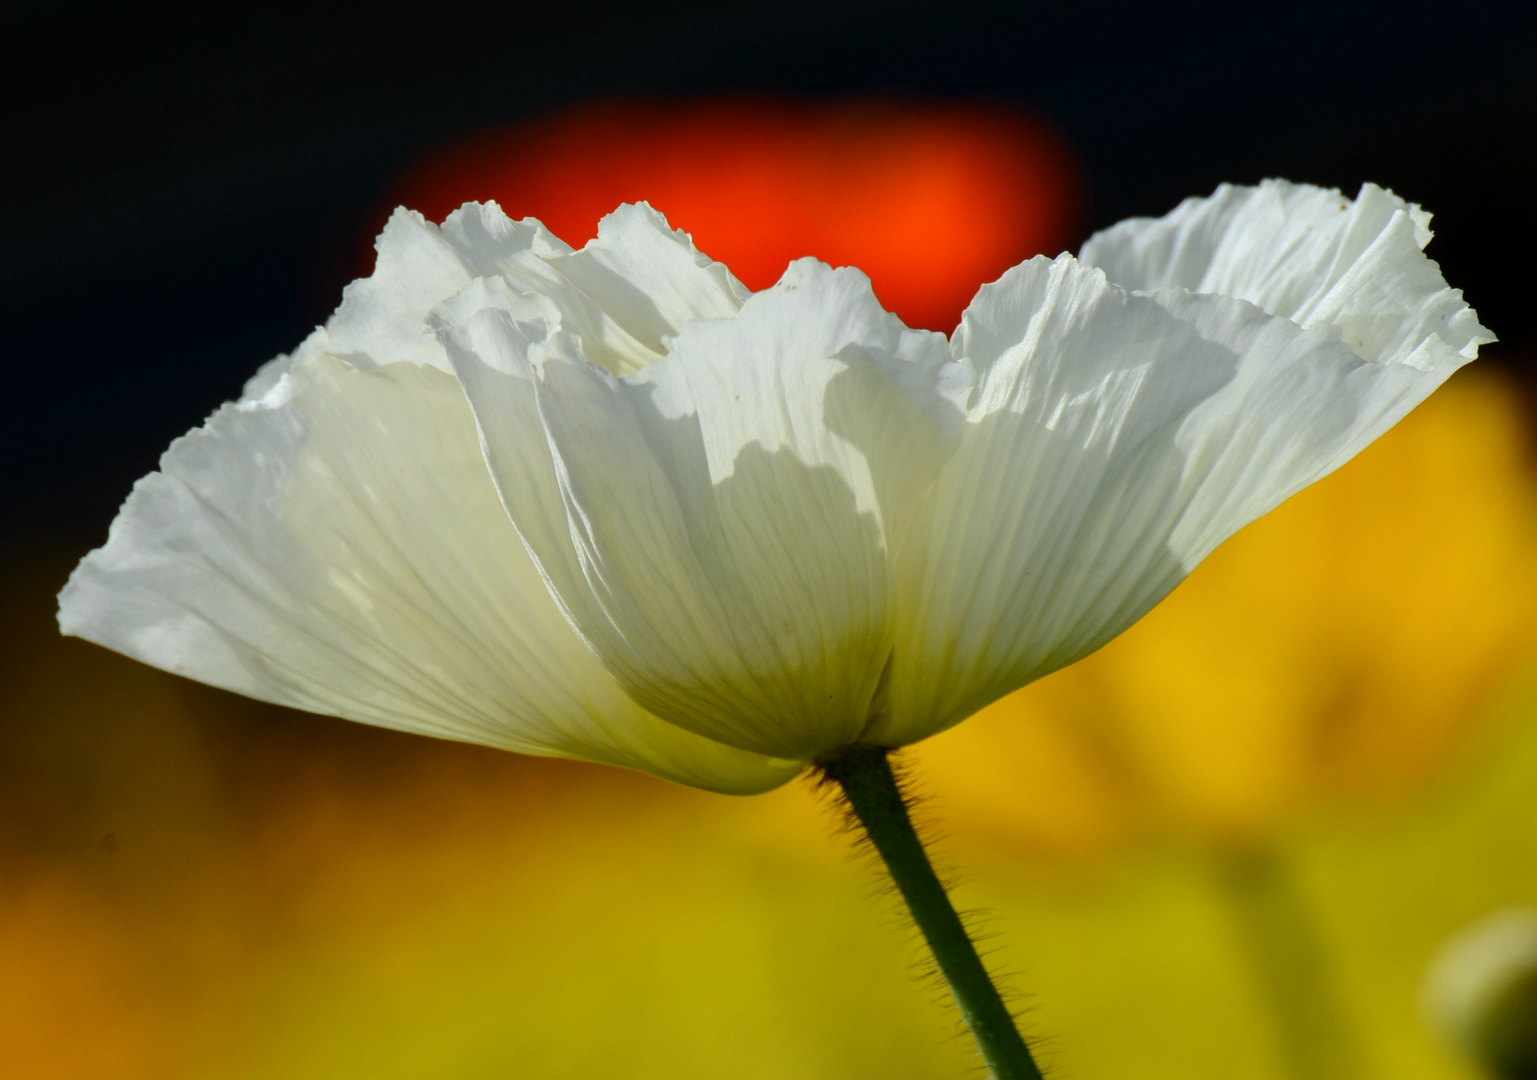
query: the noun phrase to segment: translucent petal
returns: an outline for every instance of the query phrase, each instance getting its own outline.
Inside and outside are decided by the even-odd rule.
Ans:
[[[1220,540],[1345,461],[1431,392],[1449,372],[1363,360],[1328,326],[1307,330],[1243,301],[1168,289],[1156,295],[1131,295],[1067,256],[1023,264],[977,294],[952,346],[976,368],[978,381],[954,455],[941,471],[929,517],[928,544],[905,547],[898,562],[896,642],[884,710],[868,736],[891,745],[914,741],[960,720],[1000,695],[1088,654],[1135,621],[1180,581]]]
[[[666,340],[693,319],[732,317],[750,293],[726,269],[697,251],[686,234],[670,229],[664,217],[645,204],[625,205],[600,221],[598,238],[575,252],[534,219],[510,220],[495,203],[468,203],[437,226],[405,208],[396,209],[376,242],[377,258],[373,275],[350,283],[336,312],[294,352],[266,364],[245,386],[246,398],[259,398],[299,359],[324,353],[342,357],[360,369],[402,361],[450,370],[441,347],[426,322],[431,311],[479,277],[500,280],[510,294],[525,294],[525,309],[562,326],[581,340],[586,357],[618,374],[629,374],[663,356]]]
[[[301,359],[260,399],[222,408],[205,427],[174,443],[157,472],[141,480],[114,524],[107,546],[87,556],[61,595],[61,628],[156,666],[263,700],[389,727],[531,753],[575,757],[631,766],[697,786],[731,792],[763,791],[794,775],[797,762],[775,762],[709,741],[650,716],[628,697],[568,626],[502,509],[477,444],[473,417],[454,377],[431,364],[396,363],[365,370],[323,353]]]
[[[630,379],[616,379],[583,360],[570,336],[519,320],[487,293],[456,299],[443,315],[449,354],[471,401],[504,503],[573,623],[630,694],[658,715],[714,739],[775,756],[805,758],[854,740],[863,726],[889,650],[890,590],[887,532],[892,510],[914,500],[897,464],[873,473],[866,456],[881,448],[889,461],[929,463],[960,423],[961,411],[938,391],[950,359],[941,336],[909,331],[877,304],[864,275],[802,260],[775,287],[751,298],[735,319],[694,322],[673,340],[669,356]]]
[[[662,357],[669,339],[694,320],[733,317],[750,294],[725,268],[697,251],[686,233],[671,229],[662,215],[642,203],[624,205],[600,221],[597,238],[577,252],[530,248],[512,257],[484,263],[478,273],[500,276],[510,290],[542,297],[553,313],[550,320],[579,339],[584,357],[617,375],[630,374]],[[462,246],[475,250],[499,250],[492,244],[473,239],[479,232],[499,227],[493,216],[506,220],[495,206],[468,205],[445,221],[443,233],[463,238]]]
[[[1335,191],[1270,179],[1255,187],[1221,186],[1209,199],[1188,199],[1164,218],[1131,218],[1092,237],[1083,247],[1082,260],[1105,270],[1110,280],[1132,291],[1173,287],[1240,298],[1305,327],[1332,326],[1361,358],[1382,363],[1405,363],[1445,375],[1476,355],[1478,345],[1494,340],[1456,290],[1448,288],[1437,267],[1421,250],[1431,238],[1429,214],[1383,189],[1366,183],[1354,201]]]
[[[568,316],[564,327],[580,337],[585,357],[619,375],[630,374],[665,354],[668,339],[696,320],[733,318],[751,293],[722,265],[697,251],[687,233],[671,229],[663,216],[645,203],[624,205],[600,221],[597,238],[575,254],[547,260],[575,291],[589,298],[606,318],[601,324],[583,324]],[[559,303],[566,292],[551,293]]]

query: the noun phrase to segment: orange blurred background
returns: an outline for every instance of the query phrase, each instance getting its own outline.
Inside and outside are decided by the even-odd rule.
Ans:
[[[0,1076],[94,1080],[566,1077],[937,1078],[976,1068],[952,1011],[922,974],[922,952],[809,783],[729,800],[615,769],[525,758],[274,709],[137,665],[52,630],[52,597],[77,555],[39,547],[10,553],[0,611]],[[1537,483],[1528,420],[1511,385],[1475,364],[1361,458],[1234,538],[1141,625],[1084,661],[906,754],[930,799],[937,854],[960,870],[958,905],[978,910],[1049,1065],[1083,1080],[1286,1076],[1286,987],[1246,941],[1257,924],[1306,935],[1360,1077],[1473,1078],[1419,1023],[1417,980],[1438,943],[1459,925],[1496,906],[1537,901]],[[492,133],[446,149],[402,176],[397,198],[437,220],[467,198],[496,200],[579,246],[626,199],[646,198],[748,285],[772,284],[790,257],[811,254],[870,272],[878,296],[912,324],[948,330],[977,285],[1027,257],[1073,240],[1082,196],[1071,154],[1050,130],[1021,113],[885,101],[824,105],[739,99],[683,104],[610,104]],[[1263,861],[1260,885],[1305,913],[1288,924],[1266,923],[1233,869]]]
[[[911,326],[950,332],[978,287],[1030,255],[1060,253],[1077,236],[1081,199],[1076,163],[1062,139],[1037,118],[998,106],[918,105],[878,99],[826,105],[750,97],[670,103],[623,102],[584,106],[535,123],[487,133],[446,149],[407,173],[380,210],[380,227],[394,205],[404,205],[437,222],[466,201],[497,201],[513,219],[533,215],[575,248],[596,236],[598,220],[624,202],[647,201],[753,290],[768,288],[795,257],[813,255],[835,266],[856,265],[870,275],[878,298]]]

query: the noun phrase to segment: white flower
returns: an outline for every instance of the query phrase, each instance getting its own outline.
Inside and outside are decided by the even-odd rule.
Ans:
[[[257,698],[366,722],[521,751],[624,764],[716,791],[755,792],[782,782],[809,760],[853,742],[906,745],[953,725],[993,699],[1096,650],[1158,602],[1225,537],[1354,456],[1492,339],[1423,253],[1429,215],[1375,186],[1356,197],[1274,181],[1187,201],[1164,219],[1127,221],[1090,239],[1081,257],[1033,258],[981,289],[952,338],[907,328],[879,305],[863,273],[800,259],[774,287],[753,295],[646,205],[620,207],[589,246],[574,252],[534,221],[510,222],[495,205],[467,205],[438,227],[398,210],[380,239],[376,274],[351,286],[329,324],[257,374],[242,397],[171,447],[61,594],[61,627],[148,663]]]

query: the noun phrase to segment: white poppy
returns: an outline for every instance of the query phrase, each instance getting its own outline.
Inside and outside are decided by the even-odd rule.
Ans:
[[[1080,257],[1032,258],[980,290],[952,337],[909,329],[881,307],[862,272],[797,260],[774,287],[753,295],[645,204],[619,208],[580,252],[492,205],[465,205],[438,228],[401,209],[382,233],[375,275],[352,285],[328,325],[254,376],[242,397],[171,447],[61,594],[60,627],[156,666],[264,700],[375,724],[528,752],[617,763],[720,792],[763,791],[846,744],[907,745],[953,725],[987,703],[1098,648],[1150,609],[1224,538],[1355,455],[1493,339],[1424,253],[1429,215],[1370,184],[1357,197],[1273,181],[1187,201],[1165,218],[1128,220],[1090,239]]]

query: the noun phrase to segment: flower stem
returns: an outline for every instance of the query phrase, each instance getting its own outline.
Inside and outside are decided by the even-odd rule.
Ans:
[[[1236,929],[1274,1023],[1285,1074],[1298,1080],[1358,1080],[1364,1073],[1362,1056],[1343,1013],[1325,941],[1303,897],[1298,893],[1278,852],[1270,849],[1254,848],[1226,852],[1218,857],[1218,878]]]
[[[884,862],[926,941],[995,1080],[1043,1080],[1040,1072],[928,858],[909,816],[907,806],[891,767],[886,747],[852,746],[819,763],[826,777],[839,785],[848,804]]]

